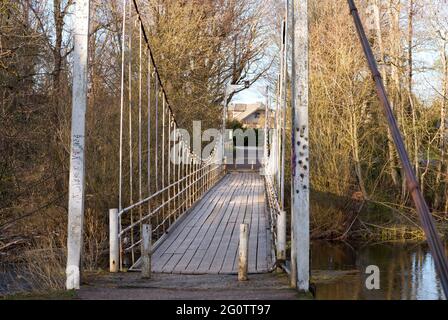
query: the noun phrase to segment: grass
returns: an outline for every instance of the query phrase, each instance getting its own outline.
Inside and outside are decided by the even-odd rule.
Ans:
[[[1,295],[0,300],[7,300],[11,301],[18,300],[71,300],[76,298],[76,294],[75,291],[66,291],[58,290],[56,291],[52,291],[44,293],[26,293],[24,292],[10,295],[2,296]]]

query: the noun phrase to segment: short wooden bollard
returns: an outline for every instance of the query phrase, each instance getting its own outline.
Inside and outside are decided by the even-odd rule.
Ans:
[[[238,280],[241,281],[247,281],[248,279],[248,251],[249,229],[249,225],[247,224],[241,224],[240,229],[240,236],[239,255],[239,259]]]
[[[286,212],[281,210],[280,215],[277,216],[277,260],[283,262],[286,260]]]
[[[110,273],[117,273],[119,270],[119,219],[118,215],[119,215],[118,209],[110,209],[109,214],[109,223],[110,253]]]
[[[150,279],[151,277],[151,256],[152,230],[152,226],[147,224],[146,224],[142,226],[142,278]]]

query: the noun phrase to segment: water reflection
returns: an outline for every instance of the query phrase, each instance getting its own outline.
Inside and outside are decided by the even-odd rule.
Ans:
[[[354,299],[359,300],[437,300],[445,298],[439,281],[437,277],[434,262],[426,244],[404,243],[387,243],[364,245],[353,245],[342,243],[314,242],[312,246],[312,262],[313,278],[316,283],[316,291],[317,299],[324,300]],[[368,290],[365,285],[367,277],[365,270],[370,265],[377,265],[381,271],[380,281],[381,285],[381,290]]]

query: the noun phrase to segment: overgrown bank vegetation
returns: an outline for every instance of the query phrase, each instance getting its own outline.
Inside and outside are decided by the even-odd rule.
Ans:
[[[310,68],[311,72],[310,95],[311,179],[313,192],[311,193],[312,237],[316,239],[339,240],[353,239],[374,240],[423,240],[424,236],[406,184],[399,160],[393,143],[352,21],[346,10],[345,1],[310,1]],[[360,11],[381,70],[406,146],[415,168],[421,187],[439,225],[440,231],[446,235],[448,231],[448,168],[447,153],[448,133],[447,102],[448,78],[448,49],[447,1],[434,2],[421,0],[372,0],[358,3]],[[283,3],[276,5],[277,21],[283,18]],[[275,73],[271,78],[272,87],[277,86]],[[290,141],[289,124],[287,141]],[[274,40],[278,48],[278,36]],[[280,30],[279,22],[275,27]]]
[[[40,289],[63,287],[66,238],[68,172],[71,102],[71,38],[72,0],[35,1],[29,0],[5,0],[0,3],[0,223],[0,261],[21,266],[20,271],[39,279]],[[384,119],[345,2],[337,0],[322,1],[312,0],[310,4],[311,26],[311,106],[312,234],[314,238],[334,239],[361,238],[421,238],[418,223]],[[224,85],[230,82],[264,79],[276,87],[277,49],[280,39],[279,24],[283,3],[278,1],[245,0],[225,1],[165,0],[140,2],[160,71],[181,125],[189,128],[193,120],[204,120],[203,127],[219,127]],[[423,190],[443,231],[448,228],[448,158],[447,154],[448,36],[446,1],[408,0],[368,0],[364,4],[379,4],[378,23],[371,25],[369,35],[380,63],[395,112]],[[108,245],[107,209],[116,206],[118,182],[118,142],[120,65],[121,1],[92,0],[87,156],[87,191],[84,262],[86,270],[105,267]]]
[[[30,0],[7,0],[0,3],[0,147],[2,156],[0,162],[0,264],[13,263],[27,278],[25,286],[37,289],[62,287],[64,283],[67,218],[67,203],[71,102],[72,38],[73,0],[34,1]],[[253,83],[263,75],[269,63],[264,63],[264,45],[262,35],[266,28],[263,19],[266,7],[264,1],[188,1],[166,0],[162,1],[138,1],[162,79],[180,125],[189,129],[193,120],[203,120],[203,128],[219,127],[224,87],[226,83],[248,80]],[[86,195],[84,268],[88,270],[104,267],[108,252],[108,208],[116,207],[118,199],[118,163],[120,99],[122,0],[91,0],[91,15],[89,104],[87,118],[87,190]],[[15,278],[16,270],[7,265],[12,274],[0,273],[0,295],[4,288],[4,278]],[[134,44],[138,42],[137,31],[133,35]],[[40,280],[28,284],[33,277]],[[138,50],[133,50],[137,62]]]
[[[376,237],[383,239],[422,238],[418,220],[391,137],[352,22],[338,1],[316,2],[311,5],[312,22],[311,29],[311,93],[312,185],[315,191],[315,210],[321,214],[313,215],[313,233],[318,236],[333,238],[353,236],[365,238]],[[448,31],[446,1],[376,1],[367,1],[360,11],[364,13],[365,22],[400,128],[426,198],[440,224],[441,230],[446,233],[448,224],[448,163],[446,157],[448,138],[446,107],[447,103],[448,76],[447,57]],[[324,205],[326,199],[335,199],[341,206],[336,213],[334,206]],[[365,9],[368,5],[378,5],[379,11]]]

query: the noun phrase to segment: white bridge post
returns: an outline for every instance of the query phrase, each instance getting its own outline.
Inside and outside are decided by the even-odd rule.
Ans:
[[[310,268],[309,264],[310,254],[310,236],[309,203],[310,189],[309,184],[310,174],[309,151],[310,147],[309,142],[309,129],[308,116],[309,94],[309,49],[308,0],[294,0],[293,5],[293,89],[292,131],[294,136],[293,143],[292,184],[293,201],[292,208],[292,272],[296,273],[291,277],[297,282],[292,285],[297,286],[297,290],[307,292],[309,289],[309,276]]]
[[[109,213],[109,234],[110,242],[109,240],[110,246],[110,273],[117,273],[119,269],[119,215],[119,209],[111,209]]]
[[[83,244],[83,226],[84,210],[85,188],[85,119],[87,104],[88,64],[88,49],[90,0],[76,0],[74,27],[73,88],[72,123],[69,192],[68,219],[68,226],[66,282],[66,289],[71,290],[80,288],[81,266],[81,256]]]

